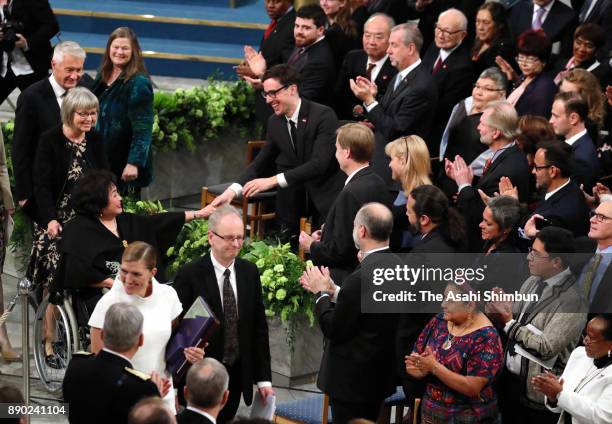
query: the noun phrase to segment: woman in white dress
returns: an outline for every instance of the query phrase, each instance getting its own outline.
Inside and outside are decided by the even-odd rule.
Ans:
[[[584,346],[577,347],[572,353],[560,379],[550,373],[542,374],[533,378],[532,382],[535,388],[546,396],[546,406],[553,412],[561,413],[558,424],[599,424],[612,423],[612,313],[598,315],[589,321],[584,339]]]
[[[173,327],[177,324],[179,315],[182,311],[182,306],[174,289],[170,286],[158,283],[154,276],[157,271],[155,267],[156,261],[155,249],[149,244],[138,241],[129,244],[123,253],[120,270],[111,289],[98,302],[89,320],[92,352],[97,353],[103,346],[101,331],[103,327],[105,313],[111,305],[120,302],[124,302],[136,305],[144,317],[143,329],[144,343],[135,355],[132,360],[135,369],[149,374],[155,371],[162,376],[168,378],[168,384],[172,384],[171,376],[166,372],[165,352],[167,343],[170,339]],[[184,350],[186,358],[191,364],[203,359],[204,350],[196,347],[191,347]],[[170,389],[164,400],[176,414],[175,395],[174,388],[170,385]]]

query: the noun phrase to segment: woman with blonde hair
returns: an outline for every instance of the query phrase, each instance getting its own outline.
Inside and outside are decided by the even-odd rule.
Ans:
[[[401,183],[401,189],[393,203],[394,227],[391,237],[390,246],[393,251],[409,250],[412,246],[412,236],[409,230],[409,225],[406,215],[407,195],[415,188],[422,185],[431,184],[431,159],[426,143],[422,138],[416,135],[412,135],[399,138],[387,144],[385,148],[385,154],[391,158],[389,165],[393,180]]]
[[[596,143],[599,139],[599,130],[603,127],[605,115],[605,96],[598,79],[590,72],[584,69],[575,68],[567,72],[561,83],[559,90],[561,92],[574,92],[580,94],[586,101],[589,108],[588,119],[585,124],[591,137]]]

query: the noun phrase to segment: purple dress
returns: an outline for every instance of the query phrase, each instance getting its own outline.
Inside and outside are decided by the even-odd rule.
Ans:
[[[421,403],[422,411],[422,423],[494,423],[498,422],[497,396],[492,386],[493,380],[503,364],[503,350],[497,330],[491,326],[484,327],[467,334],[453,338],[451,346],[446,350],[442,347],[449,335],[447,321],[443,319],[443,314],[438,314],[427,325],[421,333],[415,345],[414,351],[421,353],[425,351],[426,346],[430,346],[437,356],[439,362],[451,371],[467,376],[483,377],[488,380],[477,398],[471,398],[459,393],[448,387],[434,376],[430,376],[426,382],[426,391]]]

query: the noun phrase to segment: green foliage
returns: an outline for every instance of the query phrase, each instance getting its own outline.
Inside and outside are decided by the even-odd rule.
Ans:
[[[122,209],[126,212],[142,215],[152,215],[157,213],[166,212],[160,201],[142,200],[136,200],[130,197],[124,197],[122,201]]]
[[[184,225],[179,235],[176,244],[168,249],[166,253],[170,262],[168,268],[169,274],[174,274],[181,266],[202,256],[208,252],[210,248],[208,241],[208,221],[204,220],[194,220]]]

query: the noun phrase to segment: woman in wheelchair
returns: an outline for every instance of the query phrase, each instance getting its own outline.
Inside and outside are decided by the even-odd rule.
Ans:
[[[182,306],[175,291],[171,286],[159,283],[155,278],[157,271],[156,265],[157,261],[155,250],[152,246],[143,242],[137,241],[128,245],[123,254],[119,273],[111,289],[100,299],[93,312],[89,321],[91,329],[91,344],[92,352],[97,353],[103,346],[101,335],[101,329],[104,324],[104,316],[110,306],[119,302],[134,304],[142,313],[144,317],[143,331],[144,343],[132,360],[135,369],[149,374],[154,371],[167,378],[170,385],[172,380],[166,371],[165,352],[173,328],[178,322],[178,318],[182,311]],[[189,347],[184,350],[186,359],[192,364],[204,358],[204,350],[196,347]],[[171,410],[175,410],[175,394],[172,387],[164,399]]]

